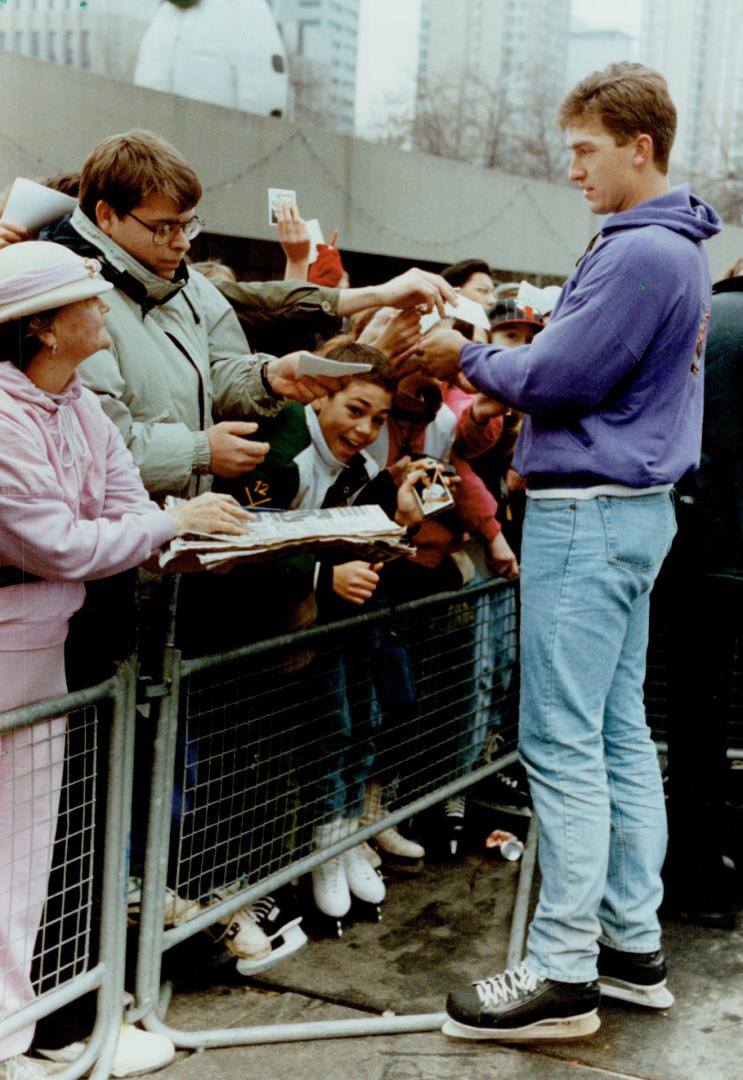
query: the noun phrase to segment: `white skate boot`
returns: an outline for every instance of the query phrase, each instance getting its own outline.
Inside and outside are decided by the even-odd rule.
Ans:
[[[391,867],[411,873],[417,873],[422,869],[425,850],[421,845],[403,836],[393,825],[376,834],[373,838],[373,843],[386,863]],[[382,786],[379,781],[373,780],[367,782],[364,813],[360,821],[362,826],[370,825],[382,820],[385,816],[385,809],[382,804]]]
[[[379,908],[385,897],[385,886],[377,871],[373,868],[365,857],[361,846],[359,845],[345,852],[342,858],[348,887],[352,896],[363,903],[375,908],[377,917],[382,918]],[[348,821],[349,833],[356,831],[358,824],[357,820]]]
[[[320,913],[335,921],[338,937],[342,934],[341,920],[350,911],[351,899],[345,865],[345,855],[341,854],[333,857],[312,870],[312,890],[315,905]],[[348,835],[349,822],[344,819],[337,819],[330,822],[316,826],[313,832],[313,841],[316,849],[326,848]]]

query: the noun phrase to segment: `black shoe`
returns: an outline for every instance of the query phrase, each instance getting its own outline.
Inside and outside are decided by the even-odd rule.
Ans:
[[[674,1002],[674,998],[666,986],[666,965],[662,951],[640,954],[623,952],[600,943],[598,959],[599,984],[602,995],[652,1008],[662,1009],[669,1008]]]
[[[533,974],[522,964],[499,975],[476,982],[471,986],[451,993],[446,1004],[448,1017],[442,1029],[445,1034],[462,1038],[510,1041],[575,1038],[592,1034],[601,1026],[597,1011],[599,1001],[599,988],[596,982],[573,984],[553,981]]]
[[[491,784],[490,793],[499,809],[525,816],[531,812],[532,803],[525,771],[522,766],[517,763],[495,773],[487,783]]]

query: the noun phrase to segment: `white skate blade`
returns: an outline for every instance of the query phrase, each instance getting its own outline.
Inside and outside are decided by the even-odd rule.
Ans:
[[[467,1026],[447,1016],[441,1030],[444,1034],[454,1038],[506,1042],[572,1039],[589,1036],[600,1028],[600,1018],[595,1010],[581,1016],[564,1019],[547,1020],[520,1028],[483,1028]]]
[[[602,996],[604,996],[650,1008],[661,1009],[670,1008],[674,1003],[674,998],[671,992],[667,989],[666,980],[652,986],[643,986],[626,982],[606,976],[600,976],[598,981]]]
[[[236,969],[239,974],[246,975],[251,975],[259,973],[268,969],[278,962],[300,951],[307,943],[308,938],[297,921],[284,928],[283,933],[275,936],[283,938],[283,942],[280,946],[273,948],[270,955],[256,960],[238,959]]]

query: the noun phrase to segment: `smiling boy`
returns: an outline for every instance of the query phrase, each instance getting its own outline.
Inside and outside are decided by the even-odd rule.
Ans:
[[[650,591],[676,531],[671,486],[699,463],[703,388],[700,376],[710,292],[709,268],[702,242],[719,231],[718,215],[683,186],[671,189],[667,174],[677,115],[663,76],[639,64],[620,63],[586,77],[564,101],[559,115],[571,154],[570,174],[595,214],[609,214],[598,237],[566,283],[548,326],[528,345],[510,350],[468,344],[451,331],[434,331],[424,349],[424,366],[439,377],[453,377],[460,368],[478,389],[526,414],[513,464],[529,485],[521,564],[521,681],[519,746],[539,820],[540,895],[522,964],[450,994],[446,1032],[473,1038],[519,1040],[584,1036],[598,1029],[599,981],[602,993],[659,1009],[671,1005],[657,915],[666,838],[664,797],[656,751],[646,724],[643,697]]]
[[[275,419],[263,421],[260,433],[271,445],[264,464],[229,485],[221,485],[244,504],[255,507],[266,506],[294,509],[341,505],[352,501],[355,494],[379,472],[379,467],[366,450],[379,436],[390,410],[397,379],[388,359],[371,346],[348,343],[331,347],[327,354],[332,359],[371,364],[373,369],[354,377],[338,380],[338,389],[310,407],[289,403]]]

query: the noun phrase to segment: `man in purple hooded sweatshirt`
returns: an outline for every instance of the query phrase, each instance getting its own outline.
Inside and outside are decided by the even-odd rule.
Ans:
[[[720,231],[717,214],[683,187],[670,189],[667,173],[677,114],[662,75],[627,61],[586,77],[564,101],[559,115],[572,156],[570,170],[594,213],[607,216],[598,238],[567,281],[547,328],[529,345],[510,350],[468,343],[452,330],[433,331],[424,347],[424,367],[439,377],[454,379],[460,369],[480,391],[526,414],[514,464],[529,483],[521,568],[522,597],[520,747],[539,821],[540,899],[529,931],[526,956],[519,966],[451,993],[444,1032],[461,1037],[514,1041],[587,1035],[598,1029],[599,992],[654,1008],[670,1007],[657,911],[662,897],[661,871],[666,845],[665,807],[657,756],[646,723],[643,700],[650,590],[675,534],[672,485],[699,463],[702,410],[702,363],[710,294],[709,264],[701,242]]]

